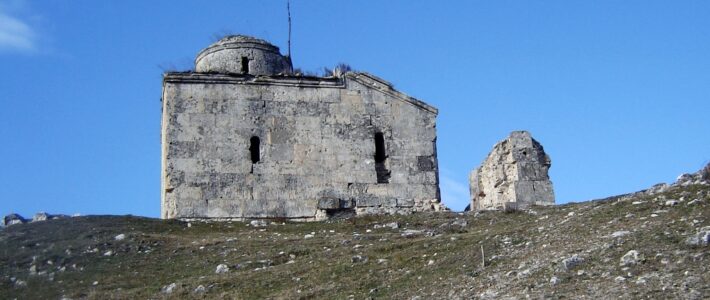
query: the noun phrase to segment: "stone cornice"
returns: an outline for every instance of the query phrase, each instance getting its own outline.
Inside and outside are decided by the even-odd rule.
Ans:
[[[238,74],[218,74],[186,72],[169,72],[164,74],[163,79],[163,83],[186,83],[209,84],[242,84],[265,85],[306,87],[337,88],[346,88],[346,80],[352,80],[369,87],[375,90],[434,114],[438,114],[438,109],[422,101],[398,91],[393,88],[392,84],[380,78],[368,73],[362,72],[348,72],[342,78],[332,77],[300,76],[279,75],[273,76],[254,76]]]
[[[190,72],[180,73],[177,72],[173,73],[165,73],[163,77],[164,83],[173,83],[228,84],[243,84],[266,85],[292,86],[303,87],[321,87],[344,88],[345,84],[341,79],[335,78],[326,78],[307,76],[255,76],[236,74],[221,74],[199,73],[188,73]]]
[[[436,115],[438,113],[438,109],[422,101],[398,91],[394,89],[391,83],[371,74],[363,72],[349,72],[345,74],[346,78],[352,79],[360,83],[405,102],[425,110]]]

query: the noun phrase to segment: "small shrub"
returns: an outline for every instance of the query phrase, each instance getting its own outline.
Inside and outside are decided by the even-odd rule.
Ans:
[[[348,72],[353,71],[352,67],[347,64],[343,63],[339,63],[332,69],[325,67],[323,69],[323,77],[335,77],[339,78],[343,76],[344,74]]]

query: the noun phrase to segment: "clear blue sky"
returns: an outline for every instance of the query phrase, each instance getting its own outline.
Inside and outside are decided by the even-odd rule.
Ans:
[[[558,203],[588,200],[642,189],[659,182],[672,182],[680,173],[696,171],[710,159],[710,1],[292,1],[294,66],[314,71],[343,62],[391,81],[397,89],[439,107],[438,144],[443,202],[460,211],[468,201],[468,171],[480,164],[495,143],[514,130],[529,130],[543,145],[552,159],[551,175]],[[224,33],[240,33],[264,38],[286,50],[287,32],[285,1],[0,1],[0,205],[0,213],[17,212],[29,217],[36,212],[159,216],[160,149],[159,142],[161,75],[164,69],[191,69],[195,54]]]

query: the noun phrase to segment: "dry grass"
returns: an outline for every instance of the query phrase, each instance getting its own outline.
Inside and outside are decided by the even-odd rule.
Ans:
[[[241,222],[213,223],[189,223],[124,216],[90,216],[11,226],[0,231],[0,294],[4,298],[32,299],[181,298],[271,298],[275,299],[312,298],[386,298],[409,299],[416,295],[426,299],[525,297],[580,298],[588,297],[675,298],[709,297],[708,247],[689,246],[684,241],[701,227],[710,225],[710,188],[706,185],[674,188],[658,195],[636,195],[599,201],[556,206],[515,213],[489,212],[478,214],[439,213],[404,216],[372,216],[329,222],[307,223],[274,223],[265,227],[253,227]],[[646,259],[633,266],[619,266],[619,259],[630,250],[638,250]],[[569,270],[561,269],[561,261],[575,254],[585,261]],[[231,267],[227,274],[215,274],[216,265],[224,263]],[[160,289],[172,283],[177,284],[172,293],[163,293]],[[615,231],[630,231],[627,235],[616,238],[609,237]],[[663,206],[668,199],[681,200],[676,206]],[[392,222],[399,224],[397,229],[378,226]],[[485,251],[486,266],[482,268],[481,245]],[[128,237],[117,242],[113,237],[122,233]],[[206,288],[203,294],[194,291],[200,284]],[[552,277],[559,279],[557,284],[549,284]],[[31,274],[30,267],[34,265],[38,274]]]

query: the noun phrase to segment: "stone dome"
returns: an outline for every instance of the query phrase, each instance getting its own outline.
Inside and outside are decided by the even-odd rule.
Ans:
[[[195,65],[196,72],[203,73],[233,73],[255,75],[274,75],[280,73],[288,73],[292,72],[292,67],[289,58],[280,54],[279,48],[266,41],[252,37],[240,35],[232,35],[223,38],[204,49],[196,56]]]

